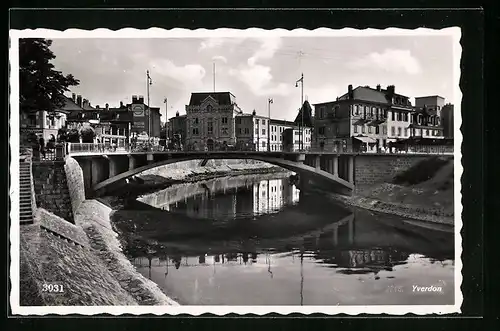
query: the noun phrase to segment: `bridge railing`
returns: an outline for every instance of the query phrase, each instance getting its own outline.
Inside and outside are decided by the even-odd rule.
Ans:
[[[211,152],[269,152],[264,149],[250,149],[246,146],[226,146],[222,148],[215,149],[207,148],[188,149],[180,148],[170,148],[164,145],[133,144],[122,146],[118,146],[111,144],[83,143],[67,143],[66,153],[71,154],[120,154],[134,152],[198,152],[202,151]],[[453,155],[453,146],[434,145],[436,146],[426,145],[412,145],[412,146],[372,149],[373,150],[355,149],[351,146],[347,146],[338,148],[323,148],[314,146],[307,150],[301,150],[297,148],[287,148],[279,150],[271,150],[270,153],[283,152],[306,153],[325,153],[348,154],[422,154],[445,155]]]
[[[114,145],[115,144],[103,143],[67,143],[67,154],[74,154],[76,153],[81,154],[100,154],[100,153],[104,154],[109,153],[122,153],[130,151],[129,147],[124,145],[120,146]]]

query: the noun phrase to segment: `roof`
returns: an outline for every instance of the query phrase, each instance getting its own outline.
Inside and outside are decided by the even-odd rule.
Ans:
[[[415,97],[415,99],[428,98],[438,98],[445,99],[444,97],[437,95],[431,95],[429,96],[425,96]]]
[[[271,124],[277,124],[281,125],[294,126],[295,124],[294,122],[290,121],[275,119],[270,119]]]
[[[56,109],[56,111],[68,113],[76,111],[81,111],[83,108],[79,106],[73,101],[70,97],[64,96],[65,100],[65,103],[62,108]]]
[[[308,127],[312,127],[313,125],[312,109],[310,103],[306,100],[303,104],[293,124],[300,125],[302,124],[302,113],[304,113],[303,118],[303,120],[304,126]]]
[[[384,89],[377,90],[377,89],[366,86],[357,86],[353,91],[353,100],[359,100],[368,101],[378,103],[389,103],[390,99],[388,97],[388,90]],[[348,96],[348,92],[339,97],[339,99],[346,99]],[[405,99],[409,97],[401,94],[395,93],[394,92],[394,96],[404,97]]]
[[[200,92],[198,93],[193,93],[192,92],[190,101],[189,106],[197,106],[201,105],[204,100],[210,96],[211,97],[216,100],[219,105],[232,105],[234,102],[235,97],[232,93],[228,92]]]

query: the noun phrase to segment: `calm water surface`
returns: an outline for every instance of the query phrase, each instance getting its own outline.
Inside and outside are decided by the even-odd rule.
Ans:
[[[114,213],[114,222],[128,240],[127,253],[138,271],[155,282],[169,295],[183,304],[200,305],[323,305],[454,304],[454,268],[453,233],[421,227],[398,217],[347,208],[333,202],[324,195],[301,193],[285,176],[269,175],[229,177],[198,183],[174,186],[127,203],[125,208]],[[439,292],[420,292],[413,290],[415,286],[442,288]]]

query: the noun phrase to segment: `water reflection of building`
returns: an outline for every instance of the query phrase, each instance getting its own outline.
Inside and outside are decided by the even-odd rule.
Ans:
[[[198,218],[219,219],[231,219],[238,215],[243,216],[247,216],[253,214],[260,214],[278,210],[284,206],[298,202],[300,191],[294,186],[289,184],[288,179],[273,179],[271,180],[262,180],[258,182],[243,183],[238,187],[225,188],[214,192],[208,186],[204,193],[195,195],[179,202],[170,204],[161,208],[171,211],[183,211],[190,217]]]
[[[269,212],[280,209],[285,205],[290,205],[298,202],[300,191],[295,186],[290,184],[287,179],[275,179],[271,180],[266,180],[253,184],[253,212],[257,214]]]

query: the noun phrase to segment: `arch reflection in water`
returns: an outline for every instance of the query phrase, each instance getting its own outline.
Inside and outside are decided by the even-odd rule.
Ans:
[[[284,207],[295,204],[300,200],[300,190],[289,182],[288,175],[284,178],[260,179],[256,177],[241,176],[226,178],[221,178],[202,182],[195,185],[176,185],[161,191],[141,197],[138,200],[157,208],[167,211],[184,213],[191,218],[224,219],[277,212]]]

